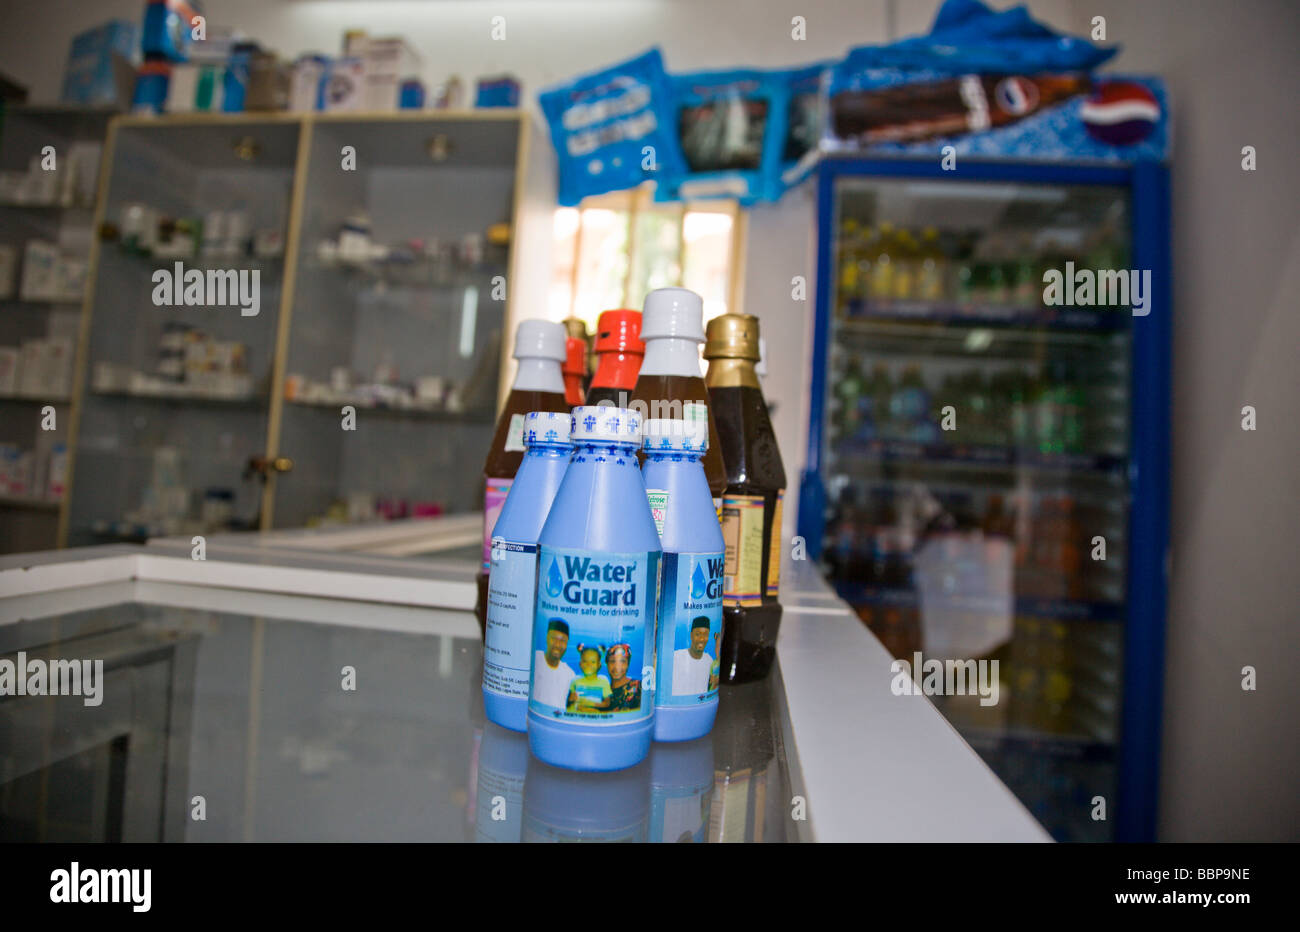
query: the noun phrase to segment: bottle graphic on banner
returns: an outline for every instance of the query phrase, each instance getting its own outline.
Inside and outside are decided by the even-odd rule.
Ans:
[[[476,615],[482,632],[485,632],[491,533],[523,457],[523,435],[525,415],[531,411],[568,412],[561,366],[566,357],[565,331],[562,325],[547,321],[531,319],[519,322],[513,355],[518,362],[515,380],[500,415],[484,467],[485,488],[482,563],[477,579]]]
[[[653,419],[646,421],[643,474],[664,550],[659,601],[655,705],[655,739],[659,741],[687,741],[708,734],[717,711],[722,631],[722,603],[725,559],[724,542],[701,461],[708,438],[703,423],[678,420]]]
[[[723,600],[724,635],[721,650],[721,682],[737,683],[766,677],[773,662],[782,609],[778,600],[783,497],[787,478],[754,365],[760,359],[758,321],[752,315],[724,314],[710,321],[704,354],[709,363],[706,380],[717,425],[728,481],[723,499],[722,530],[727,552]]]
[[[530,650],[537,575],[537,541],[571,456],[571,415],[557,412],[531,412],[526,415],[524,433],[525,455],[497,520],[491,540],[483,673],[483,691],[486,717],[498,725],[520,732],[525,731],[531,658]]]
[[[539,539],[537,598],[533,626],[533,655],[527,727],[530,750],[541,760],[559,767],[596,772],[630,767],[648,754],[654,723],[654,644],[661,547],[636,457],[642,436],[641,418],[625,408],[584,406],[573,409],[573,457],[556,494]]]

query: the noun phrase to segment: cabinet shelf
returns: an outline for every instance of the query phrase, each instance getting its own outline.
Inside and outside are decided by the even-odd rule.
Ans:
[[[62,395],[52,396],[17,394],[0,394],[0,401],[11,403],[39,405],[51,404],[56,405],[68,405],[72,401],[71,397]]]
[[[850,328],[859,323],[881,322],[890,323],[926,323],[935,325],[973,327],[1010,327],[1054,331],[1075,331],[1108,333],[1128,330],[1131,311],[1126,308],[1095,309],[1080,307],[1017,307],[1002,305],[985,305],[962,307],[945,304],[918,304],[894,307],[868,308],[850,303],[842,306],[844,313],[837,317],[837,325]]]
[[[185,406],[189,405],[236,409],[258,409],[266,407],[267,399],[262,395],[228,397],[190,393],[179,393],[175,394],[146,392],[137,392],[126,390],[92,390],[89,394],[95,397],[110,399],[144,400],[163,404]]]
[[[1015,615],[1062,621],[1117,622],[1124,620],[1124,604],[1115,602],[1016,596],[1013,601]],[[840,596],[850,603],[888,607],[918,607],[921,598],[915,589],[908,588],[872,586],[839,579],[832,582]],[[1002,601],[974,596],[964,601],[946,595],[944,605],[962,610],[977,611],[984,607],[1001,610]]]
[[[0,508],[22,509],[43,512],[57,512],[61,506],[61,499],[46,499],[28,496],[22,496],[0,495]]]
[[[308,270],[340,276],[355,284],[373,287],[407,287],[433,289],[455,289],[464,287],[489,285],[493,276],[506,275],[505,261],[468,268],[443,269],[439,262],[432,260],[417,260],[410,262],[391,261],[368,263],[312,259],[304,264]]]
[[[472,424],[495,424],[494,415],[490,409],[484,409],[456,412],[450,411],[444,408],[420,407],[401,407],[359,404],[354,400],[324,401],[311,401],[296,399],[287,399],[286,404],[298,407],[319,409],[337,414],[343,405],[355,406],[358,416],[374,414],[392,418],[406,418]]]
[[[1003,470],[1031,469],[1041,471],[1056,471],[1114,476],[1123,476],[1127,463],[1125,457],[1107,454],[1071,453],[1048,453],[1004,447],[931,445],[901,441],[873,440],[850,445],[842,442],[832,444],[832,459],[840,467],[883,462],[944,467],[975,467]]]

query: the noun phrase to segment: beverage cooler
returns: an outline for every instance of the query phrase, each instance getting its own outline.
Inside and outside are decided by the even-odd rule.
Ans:
[[[989,161],[945,172],[939,159],[839,158],[822,163],[819,180],[817,296],[807,469],[801,478],[799,532],[833,586],[894,655],[904,660],[998,660],[998,702],[983,705],[978,695],[933,695],[932,701],[1058,841],[1154,840],[1167,560],[1170,312],[1166,167],[1154,162],[1110,165]],[[1097,294],[1044,291],[1052,269],[1080,281],[1103,270],[1140,270],[1126,304],[1098,305]]]

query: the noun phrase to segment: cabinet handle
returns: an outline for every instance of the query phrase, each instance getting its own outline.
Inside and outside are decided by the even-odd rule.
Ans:
[[[290,472],[293,468],[294,464],[291,458],[283,456],[272,457],[262,456],[252,456],[248,461],[245,472],[246,476],[259,475],[265,480],[271,472],[283,473]]]

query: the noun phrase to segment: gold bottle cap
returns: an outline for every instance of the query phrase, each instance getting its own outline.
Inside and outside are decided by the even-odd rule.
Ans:
[[[567,317],[562,322],[566,330],[566,336],[582,340],[586,342],[588,338],[585,322],[581,319],[576,317]]]
[[[722,358],[734,358],[747,359],[756,362],[761,358],[759,342],[759,321],[754,315],[729,313],[714,318],[707,324],[704,354],[705,359]]]

